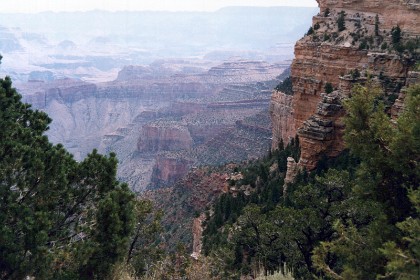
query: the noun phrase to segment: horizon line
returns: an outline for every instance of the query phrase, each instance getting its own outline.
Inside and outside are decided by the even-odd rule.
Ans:
[[[221,11],[225,9],[234,8],[252,8],[256,9],[265,8],[298,8],[296,9],[305,8],[319,8],[316,6],[294,6],[290,5],[260,6],[245,5],[241,6],[234,5],[232,6],[227,6],[218,8],[214,10],[201,10],[197,9],[189,10],[164,10],[160,9],[130,10],[123,10],[125,9],[118,10],[100,9],[78,10],[73,10],[69,11],[63,10],[59,11],[49,10],[34,12],[17,11],[13,11],[9,12],[1,11],[0,14],[31,14],[33,15],[47,13],[82,13],[97,12],[120,13],[120,12],[127,13],[150,12],[156,12],[179,13],[213,13]]]

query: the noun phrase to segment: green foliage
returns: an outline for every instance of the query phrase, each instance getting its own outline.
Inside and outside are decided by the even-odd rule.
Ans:
[[[322,216],[317,211],[311,212],[314,204],[324,204],[324,190],[322,186],[326,181],[322,178],[315,179],[315,173],[309,177],[307,173],[302,173],[295,184],[289,186],[287,200],[284,196],[282,188],[284,174],[286,166],[281,167],[280,162],[286,163],[287,156],[299,156],[298,139],[294,139],[291,143],[283,149],[283,144],[279,143],[279,150],[274,151],[269,158],[246,168],[242,184],[248,184],[251,179],[255,181],[255,192],[248,196],[241,196],[233,197],[228,194],[223,195],[216,203],[213,215],[207,222],[207,226],[204,232],[204,252],[211,255],[222,248],[224,252],[229,252],[227,256],[235,256],[230,261],[226,260],[224,267],[220,268],[230,275],[246,274],[257,269],[256,264],[261,265],[270,272],[275,272],[286,262],[292,270],[295,277],[305,278],[315,272],[310,260],[311,252],[317,242],[315,238],[307,237],[313,241],[309,241],[301,231],[316,232],[315,228],[324,223]],[[279,177],[272,173],[268,174],[266,181],[263,177],[268,167],[278,162]],[[331,164],[338,166],[347,166],[348,158],[348,152],[341,161],[332,162],[327,161],[322,165],[326,168]],[[241,207],[233,216],[230,204],[234,200],[241,201]],[[331,198],[343,196],[342,191],[331,190],[325,192],[330,192]],[[299,227],[299,223],[313,223],[311,227]],[[319,236],[323,236],[331,231],[322,230]],[[291,237],[302,236],[298,243]],[[306,202],[311,201],[315,203],[304,207]],[[307,219],[309,214],[313,216],[315,221]],[[345,179],[341,181],[348,182],[348,175],[343,175]],[[325,169],[320,169],[319,174],[323,173]],[[273,223],[280,218],[285,220]],[[304,184],[305,188],[297,187]],[[350,189],[346,187],[346,193]],[[290,220],[285,218],[290,216]],[[292,233],[291,228],[295,229]],[[226,213],[230,213],[229,217]]]
[[[133,214],[134,196],[126,185],[119,183],[116,179],[117,159],[113,153],[108,157],[100,155],[94,150],[86,159],[79,163],[60,145],[52,145],[44,134],[51,120],[45,113],[31,109],[29,105],[21,102],[21,97],[12,86],[10,78],[0,79],[0,221],[0,279],[22,279],[29,275],[41,279],[87,279],[104,278],[115,263],[121,260],[125,256],[125,252],[134,223]]]
[[[355,69],[350,71],[351,78],[354,80],[358,80],[356,79],[360,78],[361,75],[359,70],[357,68]]]
[[[285,161],[285,152],[290,146],[274,152],[267,158],[246,169],[244,182],[236,184],[237,189],[244,183],[254,182],[255,193],[243,198],[243,204],[232,220],[224,213],[233,213],[226,197],[221,200],[226,206],[216,205],[215,213],[208,221],[208,225],[213,224],[212,231],[206,229],[204,237],[205,254],[217,254],[223,261],[222,267],[227,279],[237,279],[242,275],[263,270],[270,274],[286,265],[295,279],[418,279],[420,224],[419,219],[420,201],[419,194],[420,172],[418,166],[420,151],[420,86],[414,86],[407,91],[404,110],[397,120],[391,120],[381,102],[382,96],[379,88],[368,81],[366,86],[355,86],[352,97],[344,103],[347,113],[345,120],[345,141],[349,149],[336,159],[321,158],[316,169],[309,174],[304,171],[299,174],[293,184],[289,184],[284,194],[279,187],[274,200],[272,194],[274,189],[283,185],[284,166],[278,165],[280,171],[277,175],[267,171],[276,158]]]
[[[375,19],[375,36],[379,36],[379,25],[380,21],[379,23],[379,18],[378,14],[376,14]]]
[[[338,16],[336,23],[337,23],[338,31],[340,32],[345,30],[346,29],[345,22],[345,17],[346,15],[344,11],[341,11]]]
[[[313,28],[314,30],[318,30],[320,28],[320,24],[318,23],[316,23]]]
[[[353,153],[361,158],[370,174],[375,174],[378,183],[375,190],[371,190],[376,199],[386,203],[390,218],[394,221],[400,221],[409,212],[410,206],[406,193],[407,188],[418,186],[420,174],[417,167],[417,157],[420,151],[419,139],[420,141],[419,128],[420,124],[419,109],[420,97],[419,99],[420,86],[415,86],[407,92],[406,109],[398,119],[396,127],[385,113],[383,104],[376,102],[375,96],[379,96],[379,90],[371,85],[366,88],[358,86],[355,90],[356,94],[345,105],[349,115],[345,122],[346,126],[345,140]]]
[[[366,38],[363,38],[360,43],[359,48],[359,50],[362,50],[369,49],[369,46]]]
[[[419,270],[418,253],[418,216],[419,212],[418,201],[418,189],[420,177],[418,162],[420,151],[419,143],[420,137],[419,129],[420,87],[415,86],[408,90],[405,102],[406,109],[399,117],[395,125],[385,113],[383,105],[378,102],[379,90],[370,83],[365,87],[357,86],[354,91],[354,95],[344,104],[347,110],[345,139],[352,152],[361,158],[362,163],[358,169],[352,196],[357,205],[367,206],[365,213],[370,213],[372,218],[363,223],[345,223],[340,219],[335,226],[336,236],[332,241],[322,242],[314,251],[313,260],[316,267],[334,279],[372,279],[380,275],[387,279],[416,279]],[[411,190],[409,196],[407,190]]]
[[[286,94],[287,95],[293,95],[293,89],[291,77],[290,76],[286,78],[280,84],[275,87],[275,90],[280,91]]]
[[[310,35],[314,34],[314,30],[312,26],[308,29],[308,30],[306,34],[306,35]]]
[[[390,241],[386,242],[381,250],[388,260],[386,267],[386,273],[383,277],[388,278],[393,277],[399,279],[418,279],[420,268],[420,219],[418,214],[420,213],[420,190],[416,190],[410,190],[409,197],[411,202],[416,210],[416,214],[407,218],[407,219],[402,222],[397,224],[397,226],[402,232],[403,236],[398,244],[394,241]]]
[[[327,7],[325,10],[323,15],[325,16],[323,17],[328,17],[330,14],[330,9]]]
[[[392,42],[395,46],[395,44],[399,44],[401,40],[402,36],[401,34],[401,30],[398,24],[397,26],[392,28],[391,33],[392,38]]]
[[[324,89],[325,93],[329,94],[333,92],[334,91],[333,87],[331,83],[327,82],[324,87]]]

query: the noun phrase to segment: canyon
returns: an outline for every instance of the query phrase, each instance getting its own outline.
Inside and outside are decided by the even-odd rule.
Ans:
[[[214,12],[109,12],[101,11],[30,14],[3,14],[0,18],[0,52],[3,56],[0,73],[11,76],[24,101],[32,104],[33,108],[47,112],[52,119],[48,135],[53,143],[61,143],[80,161],[94,148],[105,154],[116,152],[119,161],[118,178],[128,183],[135,192],[168,186],[181,178],[192,168],[205,165],[214,165],[253,159],[263,156],[268,151],[271,141],[271,123],[268,110],[272,90],[281,80],[280,75],[290,64],[294,41],[304,33],[314,8],[279,7],[227,7]]]
[[[16,85],[27,103],[31,103],[34,108],[46,111],[53,120],[47,134],[53,142],[64,144],[77,160],[84,158],[92,149],[97,149],[102,153],[116,152],[119,162],[118,177],[129,184],[134,191],[141,192],[148,187],[152,189],[170,185],[183,177],[193,167],[205,165],[215,165],[253,159],[263,156],[268,151],[271,140],[271,125],[268,113],[268,106],[272,89],[279,81],[278,76],[288,67],[289,63],[271,63],[238,59],[234,59],[214,66],[210,62],[192,74],[187,61],[159,61],[147,66],[127,66],[120,71],[116,80],[103,83],[92,83],[68,78],[49,81],[34,80]]]

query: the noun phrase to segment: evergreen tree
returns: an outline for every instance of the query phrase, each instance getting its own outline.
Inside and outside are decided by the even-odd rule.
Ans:
[[[39,279],[76,278],[101,278],[108,273],[113,264],[120,260],[127,247],[134,221],[132,216],[134,196],[126,185],[119,183],[116,179],[117,160],[114,154],[106,157],[94,152],[88,155],[86,159],[79,163],[60,145],[52,145],[44,134],[51,120],[45,113],[31,109],[29,105],[21,102],[21,97],[12,86],[11,78],[0,79],[0,221],[0,279],[22,279],[31,275]]]
[[[331,83],[327,82],[325,85],[324,89],[325,91],[325,93],[329,94],[333,92],[334,91],[333,87]]]
[[[352,194],[354,205],[366,206],[366,213],[371,213],[371,218],[362,223],[352,223],[337,221],[335,228],[337,237],[330,241],[324,242],[314,251],[313,261],[318,268],[334,279],[372,279],[380,275],[393,278],[410,279],[416,279],[420,266],[418,259],[418,231],[419,225],[418,188],[420,181],[420,172],[418,166],[420,151],[420,86],[415,86],[408,90],[405,102],[405,110],[398,118],[396,124],[385,114],[384,106],[376,101],[380,91],[368,83],[367,87],[357,86],[353,97],[347,101],[345,105],[347,110],[345,139],[352,152],[360,157],[363,163],[359,167]],[[332,258],[340,261],[331,262]],[[366,266],[367,262],[374,265]]]
[[[393,44],[399,44],[401,40],[401,29],[398,24],[395,28],[394,26],[391,31],[392,39]]]
[[[345,30],[346,29],[345,24],[345,17],[346,15],[344,11],[342,11],[339,13],[336,23],[337,21],[338,31],[340,32]]]
[[[375,19],[375,36],[379,36],[379,18],[378,14],[376,14]]]

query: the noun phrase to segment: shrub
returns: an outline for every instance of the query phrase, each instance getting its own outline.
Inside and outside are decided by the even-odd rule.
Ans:
[[[293,92],[292,81],[290,77],[288,77],[278,85],[275,88],[275,90],[280,91],[286,94],[287,95],[293,95]]]
[[[398,25],[395,27],[393,27],[391,31],[392,39],[393,44],[399,44],[401,40],[401,30],[399,26]]]
[[[332,84],[328,82],[325,84],[324,91],[325,89],[325,93],[329,94],[333,92],[334,89],[333,88]]]
[[[341,11],[339,14],[338,18],[337,19],[338,31],[340,32],[345,30],[346,29],[345,24],[345,17],[346,15],[344,11]]]
[[[312,25],[307,32],[306,35],[310,35],[314,33],[314,28],[313,30]]]
[[[381,48],[382,50],[386,50],[388,46],[387,42],[383,42],[381,46]]]

